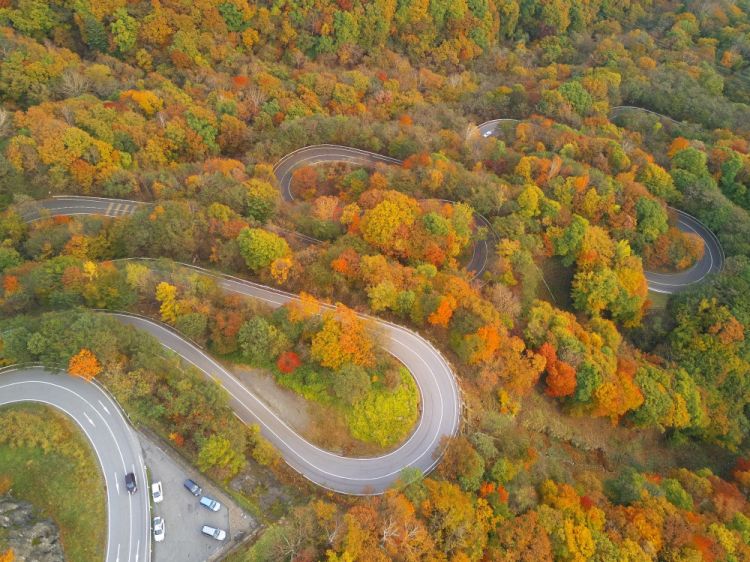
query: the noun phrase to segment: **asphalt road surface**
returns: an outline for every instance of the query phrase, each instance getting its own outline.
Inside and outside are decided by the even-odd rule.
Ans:
[[[397,479],[404,468],[415,467],[427,473],[438,463],[442,437],[454,436],[460,423],[460,396],[456,380],[448,363],[432,345],[420,336],[402,327],[369,317],[374,324],[383,346],[410,371],[418,386],[421,397],[421,414],[414,430],[405,443],[390,453],[376,457],[362,458],[345,457],[323,450],[301,437],[231,373],[201,349],[183,338],[166,325],[142,317],[118,313],[116,317],[124,323],[149,333],[160,341],[164,347],[176,353],[209,377],[217,381],[229,393],[231,406],[244,422],[259,424],[263,434],[277,449],[290,466],[311,481],[329,490],[347,494],[362,495],[382,493]],[[221,287],[225,290],[260,300],[274,308],[297,298],[295,295],[239,279],[216,275]],[[213,273],[191,266],[187,266],[212,276]]]
[[[485,122],[477,126],[476,128],[480,136],[484,138],[495,136],[499,131],[499,126],[504,123],[516,123],[521,122],[517,119],[509,118],[499,118],[501,119],[496,119]]]
[[[111,217],[117,217],[129,215],[135,212],[143,203],[135,201],[92,197],[68,196],[56,196],[51,198],[22,204],[18,206],[19,213],[25,222],[31,222],[53,216],[99,215]]]
[[[22,402],[38,402],[57,408],[77,423],[89,440],[101,466],[106,483],[108,528],[106,562],[148,562],[151,556],[151,535],[146,473],[138,440],[115,403],[99,386],[76,377],[50,373],[42,368],[31,367],[5,370],[0,374],[0,406]],[[125,487],[124,477],[127,472],[134,472],[138,488],[135,494],[129,494]]]
[[[648,281],[649,289],[656,292],[670,294],[682,291],[694,284],[702,281],[707,275],[721,271],[724,264],[724,254],[719,241],[715,234],[696,218],[680,210],[673,209],[677,214],[677,226],[683,231],[699,235],[704,240],[704,254],[701,260],[688,269],[675,273],[661,273],[646,271],[645,274]]]

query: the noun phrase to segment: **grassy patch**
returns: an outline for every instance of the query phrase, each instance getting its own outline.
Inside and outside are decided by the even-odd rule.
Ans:
[[[661,311],[665,310],[669,300],[670,295],[668,294],[651,291],[648,292],[648,298],[651,302],[651,310],[656,311]]]
[[[282,385],[294,391],[306,399],[324,406],[329,406],[343,417],[350,435],[361,442],[387,448],[394,446],[408,435],[416,422],[419,412],[419,395],[414,379],[404,367],[399,368],[400,381],[393,390],[382,384],[373,384],[363,398],[350,405],[332,395],[330,391],[332,373],[314,368],[310,364],[297,369],[293,375],[277,375],[276,380]],[[330,430],[336,424],[331,420]]]
[[[0,479],[9,478],[13,496],[33,504],[43,516],[52,519],[59,527],[66,559],[72,562],[102,560],[105,554],[107,521],[104,483],[98,463],[88,442],[72,421],[52,408],[37,404],[25,404],[0,408]]]
[[[564,266],[560,257],[553,257],[542,262],[540,266],[546,285],[543,281],[539,288],[539,298],[545,300],[549,300],[552,295],[552,302],[559,308],[569,310],[572,306],[570,295],[572,281],[574,273],[574,268]]]
[[[419,396],[414,379],[406,369],[400,369],[401,381],[397,388],[392,391],[383,387],[374,389],[362,401],[356,402],[347,415],[347,421],[351,432],[354,437],[366,442],[374,442],[384,447],[395,445],[405,438],[409,434],[417,419],[419,408]]]
[[[274,362],[252,364],[238,352],[221,356],[224,360],[240,365],[250,365],[256,368],[270,371],[278,385],[292,391],[309,402],[313,418],[319,418],[313,425],[320,423],[325,430],[319,433],[314,430],[307,437],[321,446],[356,456],[378,454],[396,445],[410,434],[418,418],[420,398],[416,384],[409,371],[388,358],[368,372],[372,382],[363,396],[351,403],[337,396],[334,390],[334,379],[342,375],[311,362],[306,362],[291,373],[281,373]],[[385,384],[390,372],[393,379],[390,384]]]

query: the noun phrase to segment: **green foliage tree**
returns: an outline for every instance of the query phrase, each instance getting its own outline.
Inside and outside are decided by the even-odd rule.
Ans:
[[[136,44],[138,32],[140,24],[134,17],[130,16],[125,8],[118,8],[114,14],[114,18],[110,26],[113,41],[119,52],[123,54],[130,52]]]
[[[644,197],[640,197],[636,203],[636,209],[638,224],[638,231],[644,236],[646,243],[653,243],[658,237],[667,232],[668,228],[668,218],[664,209],[657,201]]]
[[[244,359],[252,364],[263,366],[269,366],[279,354],[289,347],[289,343],[285,335],[269,322],[260,316],[254,316],[241,325],[237,338]]]
[[[276,259],[289,256],[291,251],[286,241],[282,238],[275,234],[262,229],[254,228],[245,228],[240,233],[237,239],[240,251],[247,265],[251,270],[256,271],[267,267]]]
[[[219,434],[214,434],[207,438],[202,444],[198,453],[197,462],[198,468],[203,471],[208,471],[214,469],[219,469],[225,479],[233,478],[246,464],[246,460],[242,451],[235,450],[229,438]]]
[[[277,189],[269,183],[265,181],[257,179],[252,179],[246,182],[247,188],[247,214],[254,219],[262,223],[267,222],[275,213],[277,209],[279,200],[279,193]]]
[[[347,364],[334,373],[332,381],[332,388],[334,393],[338,398],[351,405],[361,400],[366,397],[371,387],[370,377],[365,369],[357,365]]]

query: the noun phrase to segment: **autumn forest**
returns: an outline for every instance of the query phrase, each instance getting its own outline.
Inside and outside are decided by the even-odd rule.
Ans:
[[[261,513],[264,530],[230,554],[228,561],[573,562],[741,562],[750,555],[750,0],[271,0],[0,0],[0,366],[34,362],[102,383],[136,422],[150,428],[211,479],[228,487],[252,470],[288,490],[289,501]],[[461,391],[460,427],[439,444],[432,473],[406,468],[383,494],[356,496],[327,491],[297,474],[257,427],[236,419],[225,392],[145,335],[100,311],[128,311],[165,324],[231,368],[267,373],[273,384],[308,404],[327,425],[298,429],[305,439],[342,455],[367,456],[391,453],[407,440],[423,414],[424,397],[408,369],[388,352],[375,318],[415,331],[446,358]],[[220,274],[245,279],[301,297],[278,307],[228,291]],[[106,212],[49,212],[54,196],[84,196],[109,201]],[[315,144],[360,149],[344,157],[289,160],[294,151]],[[257,500],[253,492],[234,489],[244,508]]]

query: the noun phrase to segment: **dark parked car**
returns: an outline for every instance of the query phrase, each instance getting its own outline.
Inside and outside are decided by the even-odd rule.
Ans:
[[[131,494],[136,493],[137,489],[136,479],[134,473],[126,473],[125,477],[126,489]]]
[[[185,488],[196,497],[200,496],[202,493],[202,489],[197,483],[190,479],[188,479],[183,482]]]

